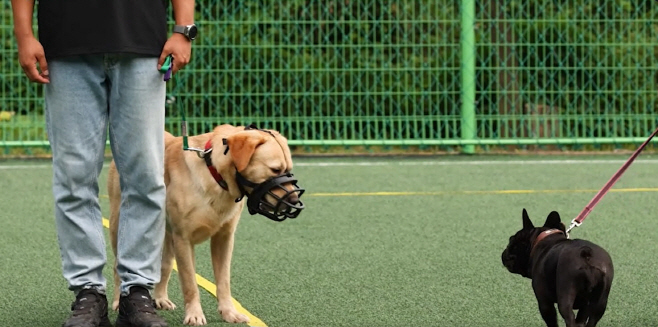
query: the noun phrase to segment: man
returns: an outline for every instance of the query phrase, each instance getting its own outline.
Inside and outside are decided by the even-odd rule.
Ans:
[[[102,273],[106,260],[106,249],[98,196],[98,177],[102,169],[108,126],[112,153],[120,174],[122,191],[121,218],[118,230],[118,273],[121,279],[121,295],[116,327],[163,327],[168,325],[154,310],[149,290],[160,280],[160,262],[165,225],[164,138],[165,83],[159,69],[169,54],[173,56],[173,74],[190,62],[191,42],[197,33],[194,24],[194,0],[171,0],[176,26],[168,39],[166,0],[40,0],[38,4],[38,41],[32,31],[33,0],[11,0],[20,63],[29,80],[45,85],[46,124],[53,157],[53,189],[56,225],[64,276],[76,297],[70,317],[63,323],[65,327],[111,326],[107,313],[106,281]]]

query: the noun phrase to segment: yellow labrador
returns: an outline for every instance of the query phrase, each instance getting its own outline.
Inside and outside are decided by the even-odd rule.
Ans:
[[[287,139],[274,130],[259,129],[252,125],[245,127],[237,127],[225,124],[217,127],[209,133],[189,137],[189,148],[197,151],[183,151],[183,138],[165,132],[165,169],[167,226],[162,259],[161,281],[155,286],[153,295],[157,309],[172,310],[176,307],[168,297],[167,287],[175,256],[184,298],[185,317],[184,325],[206,325],[206,320],[200,303],[199,292],[195,279],[194,246],[210,238],[211,258],[217,290],[218,310],[225,321],[235,323],[248,322],[248,317],[238,312],[232,302],[230,286],[230,268],[234,242],[234,234],[244,205],[243,196],[247,196],[247,205],[251,214],[260,214],[277,221],[296,217],[304,207],[299,198],[305,191],[297,186],[296,180],[290,172],[293,165]],[[117,234],[121,198],[118,173],[113,161],[109,168],[108,189],[110,201],[110,233],[113,250],[116,256]],[[117,275],[115,263],[115,285],[113,309],[118,309],[120,280]]]

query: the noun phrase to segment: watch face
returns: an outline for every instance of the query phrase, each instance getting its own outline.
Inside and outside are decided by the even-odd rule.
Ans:
[[[194,25],[190,25],[188,31],[188,37],[192,40],[194,40],[196,38],[197,34],[197,27]]]

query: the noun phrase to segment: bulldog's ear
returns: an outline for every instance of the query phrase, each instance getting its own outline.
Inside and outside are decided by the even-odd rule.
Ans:
[[[560,229],[561,227],[564,228],[564,226],[561,222],[561,219],[559,213],[555,211],[552,211],[548,216],[544,224],[544,227]]]
[[[524,207],[522,214],[523,224],[523,228],[524,230],[529,229],[533,229],[534,227],[534,226],[528,215],[528,214],[525,208]]]
[[[236,167],[237,171],[240,172],[244,170],[248,165],[257,147],[266,141],[265,137],[261,133],[249,132],[242,132],[230,136],[225,140],[228,147],[231,158]]]

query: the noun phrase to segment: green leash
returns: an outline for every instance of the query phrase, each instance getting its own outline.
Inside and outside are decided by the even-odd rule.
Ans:
[[[188,142],[188,135],[187,131],[188,125],[185,116],[185,114],[184,109],[183,111],[179,105],[179,113],[181,117],[181,129],[183,140],[183,150],[187,150],[189,149]]]
[[[200,158],[204,158],[204,157],[206,153],[204,149],[194,148],[190,148],[188,142],[188,126],[185,115],[185,111],[180,107],[182,106],[178,106],[179,112],[180,117],[181,115],[181,131],[183,139],[183,150],[185,151],[192,150],[190,151],[195,151]]]
[[[186,151],[190,150],[195,151],[200,158],[203,158],[205,154],[204,150],[196,148],[190,148],[188,141],[188,135],[187,131],[188,127],[185,115],[185,111],[179,106],[177,106],[181,120],[181,129],[183,140],[183,150]],[[172,67],[173,69],[172,61],[172,57],[170,54],[165,60],[159,71],[164,75],[164,81],[167,82],[171,79],[172,75]],[[176,99],[177,98],[173,97],[172,105],[176,106]]]

